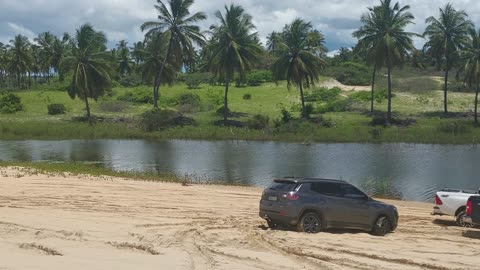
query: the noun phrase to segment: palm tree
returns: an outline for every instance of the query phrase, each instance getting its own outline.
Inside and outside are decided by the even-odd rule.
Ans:
[[[4,82],[5,82],[7,66],[7,49],[5,45],[1,42],[0,43],[0,88]]]
[[[272,52],[276,50],[278,46],[278,44],[281,38],[280,35],[281,34],[274,31],[267,36],[267,39],[266,44],[268,52]]]
[[[142,62],[143,62],[142,54],[141,52],[145,49],[145,45],[144,42],[137,42],[135,43],[134,43],[132,48],[131,49],[131,55],[134,60],[136,68]]]
[[[164,65],[161,76],[163,78],[161,83],[166,84],[173,84],[175,78],[175,74],[178,69],[178,66],[172,66],[169,62],[165,62],[165,54],[168,44],[162,36],[152,36],[151,38],[147,38],[143,44],[145,44],[143,49],[138,49],[138,56],[143,59],[143,63],[139,67],[142,77],[145,82],[154,82],[158,81],[158,70]]]
[[[386,66],[388,77],[388,104],[386,124],[389,125],[391,122],[392,109],[391,102],[392,94],[391,71],[393,67],[404,62],[409,53],[415,50],[413,44],[412,37],[420,35],[414,33],[405,31],[406,26],[413,23],[414,17],[409,11],[409,5],[401,7],[398,2],[392,6],[391,0],[381,0],[379,6],[369,7],[369,13],[362,17],[362,27],[353,34],[359,39],[359,41],[369,54],[375,70],[381,65]]]
[[[263,51],[258,39],[257,33],[255,31],[255,27],[252,22],[252,17],[246,13],[243,7],[231,4],[230,7],[226,6],[224,15],[219,10],[214,14],[220,22],[216,25],[211,26],[212,37],[206,51],[207,55],[207,69],[213,73],[225,82],[224,107],[223,106],[224,123],[226,126],[229,111],[228,104],[228,98],[229,84],[234,78],[235,73],[237,73],[241,82],[245,80],[247,74],[261,55]]]
[[[444,8],[440,8],[440,18],[430,17],[426,19],[427,27],[424,34],[428,39],[427,43],[425,45],[426,48],[430,48],[438,58],[443,57],[445,66],[444,89],[444,114],[448,113],[447,101],[448,85],[448,76],[454,60],[457,56],[457,54],[465,45],[468,41],[468,32],[472,25],[471,21],[468,20],[466,12],[462,10],[457,10],[449,3]]]
[[[308,117],[305,110],[304,87],[308,88],[313,85],[318,81],[321,72],[326,62],[316,53],[322,49],[318,48],[320,44],[316,44],[317,47],[313,47],[309,39],[310,33],[314,30],[310,22],[306,22],[301,19],[296,19],[290,24],[285,26],[282,35],[282,39],[275,54],[278,58],[273,65],[273,76],[276,81],[286,79],[288,90],[292,85],[299,86],[302,109],[302,117]]]
[[[470,29],[470,42],[466,43],[464,49],[460,53],[461,59],[464,64],[462,65],[461,69],[464,74],[464,82],[471,88],[475,87],[475,105],[474,114],[475,123],[478,123],[478,115],[477,117],[478,109],[478,98],[480,90],[480,28],[477,33],[474,29]]]
[[[85,101],[88,121],[91,123],[91,116],[88,98],[96,100],[106,92],[111,89],[111,76],[110,78],[111,69],[107,62],[109,55],[105,52],[107,39],[104,33],[95,31],[91,25],[86,24],[77,29],[75,38],[72,45],[72,56],[66,57],[62,62],[62,66],[73,70],[72,82],[68,90],[68,93],[72,99],[78,97]]]
[[[31,59],[30,50],[30,43],[27,37],[20,35],[16,35],[13,40],[10,40],[10,45],[8,45],[9,52],[11,56],[8,64],[8,68],[9,72],[15,75],[17,83],[17,87],[21,87],[21,77],[30,70]]]
[[[132,70],[133,61],[131,60],[130,53],[128,46],[127,47],[128,43],[124,40],[121,40],[117,45],[117,56],[118,60],[117,61],[118,66],[117,68],[117,72],[121,78],[122,77],[131,74]]]
[[[205,39],[200,31],[199,27],[193,24],[206,19],[206,14],[199,12],[191,15],[189,10],[194,2],[193,0],[167,0],[168,8],[162,0],[157,0],[158,5],[153,6],[159,12],[158,21],[153,21],[145,22],[141,27],[141,31],[147,31],[146,36],[159,35],[168,39],[168,44],[165,55],[164,62],[158,69],[153,91],[154,99],[154,107],[158,109],[159,88],[162,83],[162,77],[163,71],[168,61],[179,63],[183,62],[187,59],[193,59],[194,49],[194,44],[202,46],[205,44]],[[185,57],[190,55],[193,57]]]

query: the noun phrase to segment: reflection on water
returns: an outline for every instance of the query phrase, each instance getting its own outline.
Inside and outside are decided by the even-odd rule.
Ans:
[[[430,201],[434,192],[438,189],[446,187],[469,189],[477,189],[480,185],[477,176],[476,164],[480,159],[480,149],[474,146],[394,144],[317,144],[307,145],[275,142],[199,141],[183,141],[175,140],[158,142],[142,140],[71,140],[67,141],[0,141],[0,160],[80,162],[94,162],[116,170],[127,170],[174,173],[178,175],[194,175],[204,179],[221,179],[230,183],[238,183],[265,186],[274,178],[286,176],[337,178],[347,180],[360,186],[366,182],[378,189],[388,189],[406,199],[425,200]],[[370,179],[392,179],[389,183],[374,181]]]

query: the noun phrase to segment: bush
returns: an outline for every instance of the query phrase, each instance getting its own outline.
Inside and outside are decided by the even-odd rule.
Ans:
[[[168,128],[178,126],[192,125],[196,123],[193,119],[185,117],[180,113],[174,111],[168,110],[150,110],[143,113],[140,118],[140,124],[144,130],[148,132],[157,131]]]
[[[185,83],[187,85],[188,89],[199,89],[201,88],[201,84],[209,84],[213,82],[214,78],[214,76],[210,73],[203,73],[197,72],[199,73],[191,73],[183,74],[179,76],[178,80]]]
[[[326,103],[319,107],[317,111],[318,113],[337,112],[345,112],[351,110],[355,102],[351,98],[347,98],[345,99],[335,100],[331,102]]]
[[[270,120],[268,116],[257,114],[252,118],[248,120],[246,124],[248,128],[253,129],[259,130],[267,128]]]
[[[104,101],[99,104],[99,110],[105,112],[121,112],[125,111],[128,107],[128,103],[123,101],[118,101],[112,100],[110,101]]]
[[[212,90],[214,89],[209,89],[208,91],[207,89],[206,98],[209,106],[210,106],[209,110],[214,108],[222,104],[224,100],[224,95],[223,97],[222,91]]]
[[[367,91],[359,91],[353,93],[349,95],[350,98],[355,101],[362,102],[371,101],[371,92]],[[388,98],[388,90],[386,89],[380,89],[382,90],[378,90],[374,91],[374,100],[378,103],[380,103]],[[392,98],[396,96],[392,92]]]
[[[383,134],[383,131],[385,131],[381,128],[375,127],[369,130],[369,134],[371,135],[374,140],[380,139]]]
[[[248,94],[244,94],[243,97],[244,100],[251,100],[252,96],[253,95],[246,93]]]
[[[49,116],[50,115],[56,115],[65,114],[66,110],[66,108],[64,104],[49,104],[47,107]]]
[[[284,123],[286,123],[290,122],[293,118],[290,112],[284,108],[282,108],[281,113],[282,117],[281,115],[281,121]]]
[[[199,107],[201,102],[200,97],[199,95],[192,93],[183,93],[179,95],[178,95],[176,99],[177,104],[180,105],[190,105]]]
[[[392,118],[389,124],[401,127],[407,127],[417,123],[417,121],[416,120],[412,118],[408,118],[402,119],[392,114]],[[387,127],[387,117],[386,113],[379,113],[375,114],[371,122],[370,121],[370,125],[375,126],[382,126]]]
[[[12,114],[23,110],[23,106],[21,102],[21,98],[18,96],[12,93],[4,92],[6,93],[1,94],[0,97],[0,112],[6,114]]]
[[[124,77],[121,77],[118,81],[119,84],[124,87],[136,87],[142,85],[142,81],[143,82],[140,76],[135,73],[133,73]]]
[[[126,92],[122,95],[117,98],[117,100],[136,103],[153,104],[154,101],[152,91],[150,91],[144,88],[138,88]]]
[[[271,71],[267,70],[255,70],[247,74],[247,85],[252,86],[260,86],[262,83],[269,82],[273,81],[273,76]]]
[[[307,104],[306,103],[305,108],[302,109],[301,116],[304,118],[310,118],[310,115],[313,113],[314,109],[313,105],[311,104]]]
[[[371,76],[371,72],[368,67],[362,64],[357,63],[353,62],[346,62],[338,66],[332,66],[327,68],[325,72],[327,76],[333,77],[337,80],[343,84],[348,85],[359,85],[366,86],[370,85]]]
[[[438,125],[437,130],[441,132],[448,133],[455,135],[457,135],[467,133],[470,131],[470,126],[463,122],[456,121],[454,122],[442,122]]]
[[[306,102],[315,102],[322,101],[326,102],[334,100],[339,97],[340,94],[342,90],[338,87],[334,87],[329,89],[325,87],[323,87],[314,90],[310,93],[305,94],[304,98]]]

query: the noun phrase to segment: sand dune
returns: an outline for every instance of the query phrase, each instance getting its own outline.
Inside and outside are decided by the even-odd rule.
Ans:
[[[258,201],[262,190],[257,188],[169,184],[133,181],[129,180],[68,175],[45,175],[22,169],[10,168],[1,170],[0,185],[0,269],[253,269],[431,269],[435,270],[452,269],[480,269],[480,230],[455,227],[451,218],[438,218],[430,216],[431,205],[411,202],[392,202],[398,206],[401,217],[400,224],[396,232],[385,237],[375,237],[363,232],[349,231],[331,231],[310,235],[289,231],[270,231],[258,216]]]

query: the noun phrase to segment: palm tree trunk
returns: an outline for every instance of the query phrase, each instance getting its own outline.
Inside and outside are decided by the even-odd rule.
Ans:
[[[475,103],[474,118],[475,124],[478,124],[478,99],[480,88],[480,83],[477,83],[476,93],[475,98]]]
[[[391,74],[391,69],[390,64],[388,64],[387,68],[388,72],[388,100],[387,115],[387,119],[386,124],[389,126],[391,122],[392,112],[392,107],[391,103],[392,93]],[[387,63],[389,63],[388,59],[387,57]]]
[[[444,114],[447,115],[448,113],[448,107],[447,103],[448,93],[447,95],[448,89],[448,78],[449,74],[448,65],[447,63],[446,72],[445,70],[444,87]]]
[[[224,125],[226,125],[229,111],[228,106],[228,98],[229,84],[229,80],[228,76],[227,76],[225,84],[225,88],[224,105]]]
[[[376,69],[377,67],[375,63],[373,70],[372,79],[371,97],[371,107],[370,111],[373,115],[374,109],[374,89],[375,85]]]
[[[299,85],[300,89],[300,92],[302,108],[302,116],[303,118],[307,118],[308,116],[306,115],[305,108],[305,104],[303,88],[303,83],[301,80]]]
[[[158,109],[159,90],[157,86],[157,85],[161,84],[159,82],[159,75],[157,74],[155,78],[155,80],[153,88],[154,105],[154,109]]]
[[[85,97],[85,101],[87,114],[87,119],[90,124],[92,123],[91,120],[90,105],[89,107],[88,97]]]
[[[156,84],[155,85],[156,88],[154,88],[154,105],[155,109],[158,109],[158,100],[160,95],[159,90],[161,83],[161,76],[164,70],[166,64],[168,60],[168,57],[170,53],[173,42],[173,38],[171,36],[169,43],[165,56],[165,58],[160,68],[158,75],[158,80]]]

